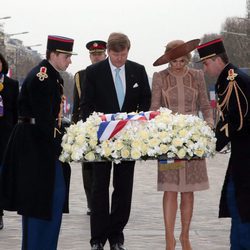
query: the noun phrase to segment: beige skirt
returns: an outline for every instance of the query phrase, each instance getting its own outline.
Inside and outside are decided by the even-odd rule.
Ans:
[[[205,190],[209,188],[209,184],[206,165],[205,159],[200,160],[196,160],[184,161],[179,164],[175,165],[168,165],[158,162],[158,191],[162,191],[185,192],[191,192]]]

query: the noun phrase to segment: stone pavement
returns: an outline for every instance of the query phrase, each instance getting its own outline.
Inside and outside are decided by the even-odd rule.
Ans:
[[[129,250],[165,250],[164,229],[162,210],[162,192],[157,192],[156,187],[157,174],[156,167],[156,161],[149,161],[145,162],[137,162],[135,170],[134,190],[132,208],[130,220],[125,230],[125,244]],[[229,250],[229,237],[230,219],[218,219],[218,205],[221,188],[223,182],[229,155],[218,154],[213,158],[207,160],[208,166],[208,172],[210,180],[210,190],[195,193],[195,205],[190,234],[193,250]],[[73,163],[72,168],[71,190],[70,201],[70,214],[64,215],[59,241],[58,250],[90,250],[89,241],[90,235],[89,216],[85,215],[86,209],[86,201],[83,189],[80,164]],[[0,250],[11,250],[20,249],[21,241],[21,222],[20,217],[13,212],[5,212],[4,219],[5,227],[0,233]],[[176,239],[178,239],[180,231],[180,220],[178,211],[176,226]],[[179,241],[177,241],[176,250],[181,250]],[[106,243],[105,250],[110,249]]]

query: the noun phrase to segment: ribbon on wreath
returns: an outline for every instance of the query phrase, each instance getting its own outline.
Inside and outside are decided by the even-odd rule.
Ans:
[[[102,122],[100,123],[99,128],[97,132],[98,139],[100,142],[111,139],[113,137],[120,131],[122,130],[129,121],[145,121],[150,120],[154,118],[161,113],[157,111],[149,111],[147,112],[143,112],[132,114],[122,113],[101,115]]]
[[[180,169],[185,167],[185,160],[175,159],[166,159],[164,160],[158,160],[158,167],[159,171],[174,170]]]

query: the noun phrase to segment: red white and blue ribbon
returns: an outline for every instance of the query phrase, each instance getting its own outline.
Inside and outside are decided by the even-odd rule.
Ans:
[[[109,114],[104,114],[100,116],[102,120],[103,121],[107,121],[124,120],[150,120],[154,118],[161,113],[158,111],[146,111],[148,112],[143,112],[132,114],[123,113]]]
[[[149,112],[144,112],[133,114],[120,113],[114,114],[109,114],[101,115],[102,122],[100,123],[99,128],[97,132],[98,139],[100,142],[111,139],[113,137],[120,131],[122,130],[129,121],[133,121],[138,120],[145,121],[153,119],[156,116],[160,114],[160,112],[156,111],[147,111]]]
[[[99,128],[97,132],[98,140],[101,142],[112,138],[113,137],[127,124],[128,120],[122,120],[118,121],[111,121],[105,122],[107,121],[102,122],[99,126]]]

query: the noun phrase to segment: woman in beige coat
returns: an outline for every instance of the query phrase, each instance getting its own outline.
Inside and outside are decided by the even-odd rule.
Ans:
[[[167,44],[165,54],[155,61],[154,66],[170,63],[167,68],[159,72],[153,73],[151,110],[156,110],[162,107],[167,107],[174,113],[198,115],[198,112],[201,111],[204,119],[212,128],[213,124],[213,116],[211,107],[208,98],[204,76],[202,71],[189,68],[188,66],[191,56],[190,52],[199,44],[199,38],[185,43],[180,40],[173,41]],[[178,194],[180,191],[181,197],[180,201],[181,223],[181,229],[180,240],[183,250],[192,250],[189,238],[189,231],[193,211],[194,197],[194,191],[208,190],[209,186],[205,159],[198,160],[182,161],[178,168],[172,169],[162,168],[160,162],[158,165],[158,191],[164,191],[163,202],[163,208],[166,238],[166,250],[174,250],[176,243],[174,235],[174,231],[178,202]]]

